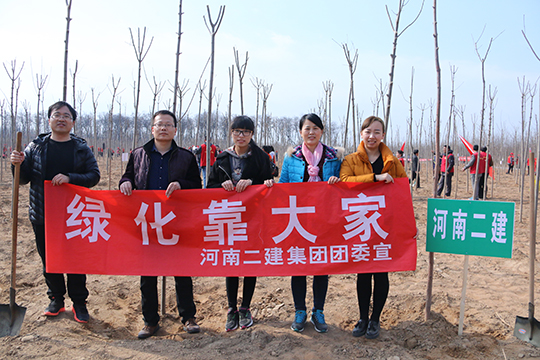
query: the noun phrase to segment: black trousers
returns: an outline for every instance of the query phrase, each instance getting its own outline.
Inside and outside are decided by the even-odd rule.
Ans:
[[[237,301],[239,285],[239,277],[226,277],[226,290],[228,302],[228,306],[234,311],[238,310],[237,309]],[[243,277],[243,291],[241,308],[249,309],[255,289],[257,277]]]
[[[157,280],[157,276],[141,276],[140,285],[142,300],[142,306],[143,318],[146,325],[152,326],[156,326],[160,319],[158,312],[158,301]],[[175,281],[176,296],[178,312],[182,319],[182,323],[184,323],[188,320],[195,317],[196,311],[196,307],[193,298],[193,287],[191,277],[174,277]]]
[[[487,186],[484,186],[485,177],[486,173],[482,173],[477,175],[477,181],[476,188],[477,186],[476,194],[478,198],[476,200],[479,198],[482,199],[484,199],[487,192]]]
[[[439,196],[441,195],[446,183],[446,189],[445,193],[446,197],[451,195],[453,173],[441,173],[440,178],[438,184],[437,195]]]
[[[32,224],[36,239],[36,243],[37,249],[42,261],[43,267],[43,274],[48,287],[47,294],[50,299],[61,299],[63,300],[66,293],[66,282],[65,284],[64,274],[50,273],[46,273],[45,252],[45,225]],[[89,293],[86,287],[86,274],[67,274],[67,288],[68,294],[74,303],[80,304],[85,302],[89,294]]]
[[[357,279],[357,295],[359,304],[360,316],[362,320],[367,321],[370,319],[374,321],[380,321],[380,316],[386,302],[389,290],[389,282],[388,273],[369,273],[365,274],[358,274]],[[373,306],[371,318],[369,316],[369,308],[372,291],[372,277],[374,278],[373,295]]]
[[[307,276],[293,276],[291,279],[291,285],[295,307],[295,310],[307,310],[306,304],[307,282]],[[314,302],[313,309],[323,311],[327,292],[329,279],[328,275],[320,275],[318,276],[313,276],[313,300]]]
[[[420,188],[420,177],[418,172],[413,172],[412,177],[412,179],[413,183],[416,179],[416,183],[415,187],[417,188]]]

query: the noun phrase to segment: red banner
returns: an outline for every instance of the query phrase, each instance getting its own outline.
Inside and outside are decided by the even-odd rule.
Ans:
[[[228,192],[222,189],[186,190],[176,191],[167,199],[164,191],[134,191],[131,196],[126,196],[117,191],[98,191],[72,185],[52,186],[49,181],[45,183],[46,264],[48,272],[122,275],[177,276],[276,276],[405,271],[416,270],[416,227],[408,181],[405,177],[392,184],[339,183],[335,185],[319,182],[295,184],[275,184],[271,189],[262,185],[250,187],[242,193]]]

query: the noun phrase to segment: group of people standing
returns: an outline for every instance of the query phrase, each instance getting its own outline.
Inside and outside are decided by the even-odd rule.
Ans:
[[[12,151],[11,164],[21,166],[21,183],[30,183],[30,219],[34,229],[38,251],[42,261],[50,302],[43,315],[56,316],[65,310],[64,301],[66,290],[64,275],[47,273],[45,266],[44,181],[49,179],[54,187],[69,183],[91,188],[100,181],[100,173],[94,155],[84,140],[70,133],[78,114],[68,103],[60,101],[52,105],[48,111],[50,133],[40,135],[21,152]],[[302,143],[288,151],[283,163],[279,183],[324,181],[331,185],[339,182],[392,183],[395,178],[407,177],[402,164],[382,141],[386,135],[384,121],[372,115],[363,122],[361,130],[362,141],[355,152],[343,158],[343,152],[320,142],[325,127],[317,114],[306,114],[299,120],[299,131]],[[192,152],[178,146],[174,140],[177,130],[177,120],[174,114],[166,109],[154,113],[152,120],[152,140],[131,152],[126,169],[119,182],[119,190],[127,197],[135,190],[163,190],[168,198],[177,190],[202,188],[201,178],[196,158]],[[246,116],[239,116],[234,119],[230,128],[233,144],[217,156],[209,172],[207,187],[242,192],[252,185],[274,186],[270,156],[253,141],[255,128],[253,120]],[[388,273],[369,273],[357,275],[357,290],[360,318],[352,332],[354,337],[365,336],[371,339],[378,338],[380,331],[380,317],[388,295],[389,286]],[[242,300],[238,307],[239,277],[227,277],[225,281],[228,305],[228,309],[225,327],[226,331],[249,328],[254,323],[250,308],[258,278],[246,275],[243,279]],[[140,276],[141,301],[144,326],[137,336],[144,340],[159,331],[157,276]],[[196,308],[193,297],[193,285],[191,277],[175,277],[177,306],[185,331],[195,334],[201,330],[196,321]],[[81,274],[67,274],[67,292],[73,303],[72,309],[76,322],[88,322],[86,276]],[[319,275],[313,277],[313,303],[310,321],[317,332],[328,332],[328,327],[323,314],[329,281],[329,275]],[[304,330],[308,315],[306,303],[307,276],[293,276],[290,281],[296,313],[290,329],[299,332]],[[369,311],[372,296],[373,302],[371,315]]]

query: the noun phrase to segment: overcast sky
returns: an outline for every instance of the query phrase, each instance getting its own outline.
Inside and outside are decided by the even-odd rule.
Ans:
[[[296,0],[281,1],[185,0],[183,4],[180,81],[189,80],[189,99],[210,53],[210,36],[203,19],[208,4],[215,21],[220,5],[226,5],[224,19],[216,37],[215,89],[221,96],[220,113],[227,109],[229,81],[228,68],[234,63],[233,46],[238,49],[242,60],[249,51],[249,59],[244,83],[245,113],[255,115],[255,90],[250,81],[256,77],[274,86],[268,100],[268,112],[275,116],[298,117],[317,108],[317,101],[324,97],[322,83],[327,80],[334,81],[333,118],[336,122],[345,117],[349,86],[349,72],[340,43],[347,43],[351,49],[358,49],[359,58],[355,78],[355,96],[363,118],[372,114],[376,88],[380,80],[386,85],[389,80],[393,34],[385,8],[387,3],[393,19],[398,0],[381,1],[363,0],[306,1]],[[485,66],[486,82],[498,91],[495,112],[496,127],[514,131],[521,121],[521,98],[517,77],[535,83],[540,75],[540,63],[531,52],[521,32],[523,28],[540,55],[539,0],[438,1],[438,25],[443,94],[442,120],[446,122],[449,115],[450,91],[450,66],[456,66],[455,86],[456,105],[465,107],[466,121],[480,116],[482,93],[481,64],[475,49],[475,40],[483,57],[491,38],[494,38]],[[137,64],[128,29],[147,28],[147,45],[153,36],[153,43],[143,64],[149,78],[156,77],[157,81],[173,83],[178,23],[178,0],[147,1],[139,0],[73,0],[69,44],[69,66],[72,71],[78,59],[77,90],[87,94],[81,111],[92,112],[90,88],[102,93],[99,99],[100,111],[106,112],[111,100],[111,76],[121,79],[119,90],[124,112],[133,113],[133,85],[137,77]],[[35,78],[38,73],[48,76],[44,102],[49,105],[62,97],[62,87],[66,8],[64,0],[1,0],[0,5],[0,60],[9,70],[11,61],[16,59],[18,69],[24,61],[19,99],[28,101],[34,111],[36,100]],[[417,23],[402,34],[398,41],[391,119],[404,139],[409,109],[411,70],[415,68],[413,101],[415,121],[420,118],[420,106],[436,99],[436,80],[433,33],[433,1],[427,1]],[[402,13],[400,30],[414,19],[421,6],[421,0],[410,0]],[[149,84],[142,84],[140,112],[150,112],[152,96]],[[9,101],[11,83],[4,69],[0,69],[0,98]],[[238,77],[235,73],[233,113],[240,114]],[[164,108],[171,97],[168,83],[162,93],[160,108]],[[67,99],[73,99],[70,79]],[[197,113],[197,104],[193,104],[190,113]],[[535,99],[534,112],[538,113],[539,105]]]

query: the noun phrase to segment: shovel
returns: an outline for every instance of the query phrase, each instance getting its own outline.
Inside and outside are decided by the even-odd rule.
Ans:
[[[24,318],[26,312],[26,308],[20,306],[15,303],[16,271],[17,236],[18,205],[19,191],[20,168],[20,164],[15,165],[14,178],[12,193],[12,246],[11,269],[10,305],[0,305],[0,337],[9,336],[16,336],[19,334]],[[17,135],[16,150],[21,151],[21,141],[22,133],[18,131]]]
[[[530,177],[531,179],[531,192],[530,196],[531,201],[530,216],[530,264],[529,269],[530,273],[529,280],[529,293],[528,318],[517,316],[516,319],[514,332],[514,336],[522,340],[529,342],[534,345],[540,347],[540,322],[534,318],[534,279],[535,257],[536,252],[535,248],[536,240],[536,220],[537,208],[535,198],[535,187],[534,172],[532,172]],[[530,152],[531,162],[534,163],[534,153]]]

